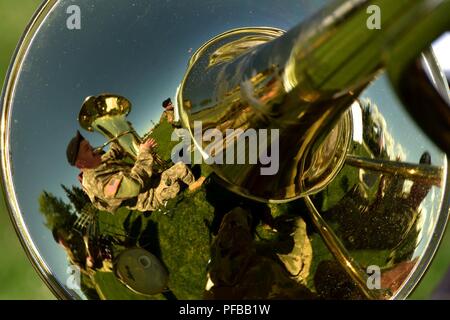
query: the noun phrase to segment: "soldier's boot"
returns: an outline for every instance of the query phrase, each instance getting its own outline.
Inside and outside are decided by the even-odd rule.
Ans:
[[[292,231],[291,236],[294,242],[294,245],[290,253],[286,254],[277,254],[277,255],[291,276],[298,282],[304,282],[309,273],[310,268],[312,259],[312,247],[310,243],[309,239],[307,235],[306,225],[302,218],[296,218],[293,233]]]

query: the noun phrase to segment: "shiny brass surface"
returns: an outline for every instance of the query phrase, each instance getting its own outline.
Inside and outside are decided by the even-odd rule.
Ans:
[[[121,0],[97,0],[94,5],[80,7],[85,18],[81,30],[66,29],[66,10],[71,0],[46,1],[30,24],[10,70],[2,98],[2,168],[4,188],[13,222],[33,265],[59,298],[77,299],[405,299],[419,282],[437,249],[448,219],[450,200],[450,186],[446,137],[448,99],[448,86],[431,51],[426,48],[448,27],[449,0],[274,1],[204,0],[190,3],[135,0],[132,7]],[[160,144],[154,155],[169,164],[178,138],[185,137],[183,128],[195,139],[188,152],[205,154],[211,145],[195,135],[195,121],[202,122],[202,133],[214,128],[224,135],[228,129],[250,130],[273,129],[279,132],[279,171],[274,175],[259,175],[261,164],[209,164],[189,165],[197,179],[205,183],[193,191],[187,188],[153,212],[139,212],[122,207],[113,214],[94,208],[78,182],[78,171],[62,159],[69,140],[80,126],[93,133],[84,136],[106,151],[109,144],[116,140],[130,157],[135,159],[143,137],[152,137]],[[183,127],[163,121],[161,103],[171,95]],[[127,254],[138,251],[154,262],[162,277],[151,279],[139,253],[129,264],[119,264]],[[382,30],[368,30],[366,24],[369,4],[381,7]],[[212,141],[215,150],[226,152],[228,145]],[[124,95],[102,94],[82,102],[86,96],[107,91]],[[140,284],[132,283],[130,274],[145,278]],[[413,115],[417,126],[404,110]],[[432,126],[440,118],[439,126]]]
[[[193,128],[197,120],[203,123],[203,133],[211,128],[219,129],[225,138],[226,129],[279,129],[279,151],[284,155],[278,172],[273,176],[260,175],[256,166],[213,165],[215,172],[237,192],[245,196],[273,202],[289,201],[321,190],[331,181],[342,166],[350,138],[351,124],[341,118],[356,98],[389,62],[389,40],[397,35],[395,48],[410,40],[403,34],[411,25],[417,26],[418,31],[427,34],[428,38],[409,44],[408,58],[415,52],[415,57],[433,40],[437,32],[445,32],[448,21],[439,19],[433,20],[433,16],[441,17],[449,4],[445,1],[417,1],[405,7],[401,2],[376,1],[386,20],[382,29],[375,31],[368,29],[366,23],[367,15],[364,4],[371,4],[370,0],[353,2],[337,1],[323,9],[312,18],[299,24],[283,35],[279,31],[277,39],[271,39],[266,35],[275,32],[271,29],[255,28],[231,30],[210,40],[193,55],[179,91],[178,102],[182,121],[196,140]],[[334,150],[325,155],[319,150],[330,149],[331,144]],[[330,138],[329,133],[336,127],[337,133]],[[199,147],[204,148],[202,141],[196,141]],[[264,38],[269,42],[264,44]]]
[[[316,208],[310,198],[306,195],[305,201],[311,216],[314,225],[326,244],[328,248],[339,263],[343,266],[345,266],[345,270],[367,299],[376,299],[381,297],[377,292],[368,289],[367,286],[368,275],[351,256],[334,233],[332,229],[330,228]]]
[[[327,112],[324,106],[313,112],[307,111],[308,100],[298,102],[284,97],[286,94],[283,81],[284,69],[276,59],[276,55],[270,56],[265,53],[259,54],[273,60],[272,65],[264,66],[260,69],[245,70],[245,66],[258,60],[259,46],[282,35],[283,31],[270,28],[243,28],[226,32],[212,39],[195,52],[189,63],[188,69],[180,87],[178,98],[179,113],[184,125],[194,134],[196,121],[201,121],[203,133],[211,128],[219,129],[225,138],[226,130],[275,129],[279,130],[279,152],[284,155],[279,165],[281,169],[274,175],[259,175],[259,166],[237,164],[213,165],[216,174],[234,191],[247,197],[263,201],[278,202],[290,201],[300,197],[323,189],[335,176],[343,164],[351,136],[351,114],[343,114],[331,131],[318,118],[324,119]],[[319,142],[316,138],[320,131],[328,133]],[[230,144],[225,140],[222,152],[226,153]],[[297,115],[289,110],[296,103]],[[198,88],[202,80],[208,87]],[[209,86],[218,82],[217,89]],[[198,74],[204,74],[202,79],[198,79]],[[203,149],[202,141],[196,141]],[[239,59],[231,60],[232,56]],[[294,135],[295,132],[304,134]],[[299,147],[292,148],[293,144]],[[315,151],[309,152],[312,147]]]

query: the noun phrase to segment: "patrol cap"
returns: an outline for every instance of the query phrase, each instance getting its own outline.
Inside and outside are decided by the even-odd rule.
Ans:
[[[82,140],[83,142],[84,138],[78,130],[77,131],[76,136],[71,139],[67,147],[66,153],[68,162],[73,166],[74,166],[77,158],[80,145],[80,144]]]
[[[171,103],[172,103],[171,98],[167,98],[169,99],[164,100],[162,104],[162,107],[165,108]]]

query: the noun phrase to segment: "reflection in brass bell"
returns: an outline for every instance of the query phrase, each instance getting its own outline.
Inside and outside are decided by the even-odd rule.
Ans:
[[[80,4],[80,28],[69,28],[67,9],[74,2],[49,0],[41,7],[27,31],[11,67],[2,102],[2,165],[4,186],[13,220],[33,264],[57,297],[73,299],[402,299],[407,297],[423,275],[439,243],[449,214],[448,164],[450,117],[448,87],[429,45],[449,28],[450,1],[272,1],[198,1],[194,3],[134,1],[132,6],[118,0],[99,0],[94,5]],[[367,8],[374,4],[380,11],[380,28],[370,28]]]

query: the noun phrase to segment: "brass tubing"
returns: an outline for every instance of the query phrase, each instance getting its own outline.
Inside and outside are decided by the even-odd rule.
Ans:
[[[101,151],[107,146],[113,142],[115,142],[121,137],[127,134],[131,134],[135,132],[132,130],[127,130],[129,131],[125,131],[119,134],[113,138],[110,139],[104,143],[102,145],[95,148],[94,149],[95,152],[99,152]]]

